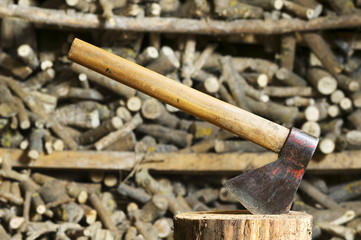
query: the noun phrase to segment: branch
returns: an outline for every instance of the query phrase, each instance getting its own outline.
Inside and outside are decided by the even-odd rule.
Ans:
[[[275,21],[253,20],[238,20],[232,21],[187,19],[181,18],[156,17],[134,18],[119,16],[114,16],[115,24],[110,24],[103,18],[99,15],[74,12],[68,13],[62,10],[45,9],[36,7],[30,7],[0,4],[0,18],[10,17],[21,18],[33,23],[63,27],[81,29],[107,29],[127,31],[148,32],[181,33],[211,35],[220,35],[245,33],[264,34],[277,34],[291,32],[295,32],[326,29],[333,29],[359,27],[361,24],[361,15],[356,14],[333,17],[321,17],[309,21],[305,21],[298,19],[283,19]]]

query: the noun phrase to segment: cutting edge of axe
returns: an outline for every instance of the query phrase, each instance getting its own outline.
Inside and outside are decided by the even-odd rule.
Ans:
[[[74,39],[68,54],[68,59],[72,61],[126,85],[160,100],[177,108],[227,130],[243,138],[251,141],[283,156],[289,156],[290,160],[286,161],[282,158],[263,167],[238,176],[227,181],[225,185],[247,209],[253,213],[270,214],[288,213],[294,195],[302,178],[304,172],[316,148],[318,139],[294,128],[290,130],[280,125],[194,89],[111,53],[78,39]],[[262,203],[258,200],[263,198],[265,202],[283,190],[288,193],[286,202],[269,201],[269,203],[279,207],[265,208],[266,204],[256,205]],[[303,174],[296,180],[289,177],[289,173],[296,169]],[[272,189],[279,189],[270,196],[263,194],[264,189]],[[304,152],[308,152],[299,164],[297,157]],[[303,151],[293,151],[292,147],[302,145]],[[259,192],[256,185],[260,183],[264,184]],[[255,184],[250,185],[247,179],[253,180]],[[280,195],[280,198],[285,199],[285,195]],[[244,178],[237,178],[244,175]],[[253,199],[258,201],[249,201]]]

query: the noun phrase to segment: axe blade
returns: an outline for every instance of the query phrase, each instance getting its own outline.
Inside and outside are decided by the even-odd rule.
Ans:
[[[235,196],[235,198],[251,212],[255,214],[284,214],[289,212],[292,203],[307,166],[313,155],[318,143],[318,139],[296,128],[292,128],[288,137],[281,151],[277,160],[260,168],[252,170],[248,172],[235,177],[224,182],[225,187]]]

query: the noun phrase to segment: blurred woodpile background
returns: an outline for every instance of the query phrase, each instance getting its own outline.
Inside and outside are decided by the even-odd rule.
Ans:
[[[288,127],[294,126],[320,138],[320,143],[292,208],[314,215],[313,239],[360,239],[361,225],[361,179],[359,175],[361,167],[361,8],[360,0],[254,0],[113,0],[6,0],[0,3],[1,32],[0,45],[0,177],[0,239],[147,239],[172,239],[172,218],[177,212],[216,209],[243,209],[222,186],[223,180],[245,171],[259,167],[276,159],[277,155],[161,102],[67,60],[66,55],[72,40],[77,37],[201,91]]]

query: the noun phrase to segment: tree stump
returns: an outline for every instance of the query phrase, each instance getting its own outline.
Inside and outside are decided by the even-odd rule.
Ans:
[[[312,216],[302,212],[291,211],[289,214],[277,215],[254,215],[245,210],[239,210],[235,211],[216,211],[194,212],[189,212],[177,214],[174,219],[174,240],[211,240],[216,240],[220,239],[225,240],[241,240],[251,239],[274,240],[303,240],[307,239],[311,240],[312,236]]]

